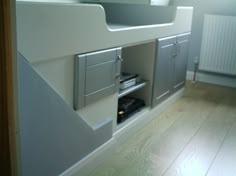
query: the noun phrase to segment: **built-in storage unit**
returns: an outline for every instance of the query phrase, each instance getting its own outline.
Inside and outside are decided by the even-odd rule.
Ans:
[[[118,91],[120,71],[121,48],[114,48],[116,49],[111,49],[94,52],[83,54],[77,55],[75,59],[75,78],[74,82],[75,86],[74,93],[74,107],[76,110],[84,107],[87,105],[95,102]]]
[[[190,33],[186,33],[180,35],[157,39],[156,54],[155,69],[154,78],[153,95],[152,102],[153,106],[161,102],[168,97],[174,92],[184,86],[185,82],[187,65],[188,49]]]
[[[188,46],[190,33],[186,33],[178,35],[162,38],[149,42],[127,47],[110,49],[88,53],[77,55],[75,59],[75,90],[74,105],[76,110],[80,109],[110,95],[117,93],[118,109],[116,121],[125,125],[126,118],[134,119],[135,113],[130,113],[131,116],[127,117],[123,120],[118,119],[121,103],[131,98],[138,101],[141,100],[140,104],[144,104],[146,109],[157,104],[158,104],[167,98],[176,91],[184,86],[185,82],[187,63]],[[139,81],[134,80],[133,84],[125,88],[121,88],[120,79],[123,73],[128,73],[132,75],[137,75]],[[140,108],[137,105],[137,111],[136,109],[132,112],[137,112],[145,107]],[[128,81],[126,85],[130,84]]]
[[[121,135],[126,137],[133,132],[126,132],[129,130],[134,132],[150,120],[168,104],[169,100],[155,108],[151,108],[153,92],[153,87],[158,88],[159,84],[165,84],[165,82],[157,82],[154,87],[153,81],[158,79],[159,74],[154,74],[156,45],[156,39],[191,31],[193,8],[168,6],[164,7],[147,5],[139,3],[155,2],[147,0],[118,0],[122,2],[132,2],[132,4],[112,3],[104,3],[77,3],[35,2],[17,1],[16,9],[17,23],[17,48],[22,57],[19,70],[20,74],[19,130],[21,149],[23,175],[29,176],[46,175],[68,175],[67,169],[72,166],[72,170],[81,166],[95,154],[107,147]],[[145,107],[137,113],[117,126],[117,106],[119,99],[125,96],[130,96],[144,101]],[[142,80],[131,87],[119,91],[120,71],[125,73],[138,74]],[[186,70],[182,70],[175,79],[175,85],[179,85]],[[182,66],[175,64],[172,70],[181,70]],[[122,67],[120,70],[121,60],[121,49],[116,47],[122,47]],[[64,170],[67,174],[61,174]]]

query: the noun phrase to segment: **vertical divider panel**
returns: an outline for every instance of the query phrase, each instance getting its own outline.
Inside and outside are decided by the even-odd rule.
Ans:
[[[84,107],[85,103],[84,94],[85,96],[85,77],[86,71],[85,73],[86,66],[85,68],[86,62],[86,56],[84,55],[77,55],[75,59],[75,65],[74,84],[74,109],[78,109]]]

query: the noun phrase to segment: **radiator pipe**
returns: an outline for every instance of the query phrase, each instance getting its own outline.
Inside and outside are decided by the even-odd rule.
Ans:
[[[193,83],[196,83],[196,76],[198,69],[199,64],[199,60],[198,57],[195,57],[194,62],[194,72],[193,79]]]

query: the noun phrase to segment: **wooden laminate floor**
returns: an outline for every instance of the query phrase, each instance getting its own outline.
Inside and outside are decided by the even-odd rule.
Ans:
[[[90,176],[236,176],[236,89],[227,88],[200,83],[193,84],[188,82],[183,98],[178,101],[139,131],[134,136],[124,143],[117,146],[111,156],[101,161],[98,167],[91,171]]]

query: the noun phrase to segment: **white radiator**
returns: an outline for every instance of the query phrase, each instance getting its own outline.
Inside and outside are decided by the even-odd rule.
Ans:
[[[220,73],[234,75],[236,75],[236,17],[230,16],[207,15],[205,15],[204,20],[203,34],[200,61],[199,69],[205,71]]]

